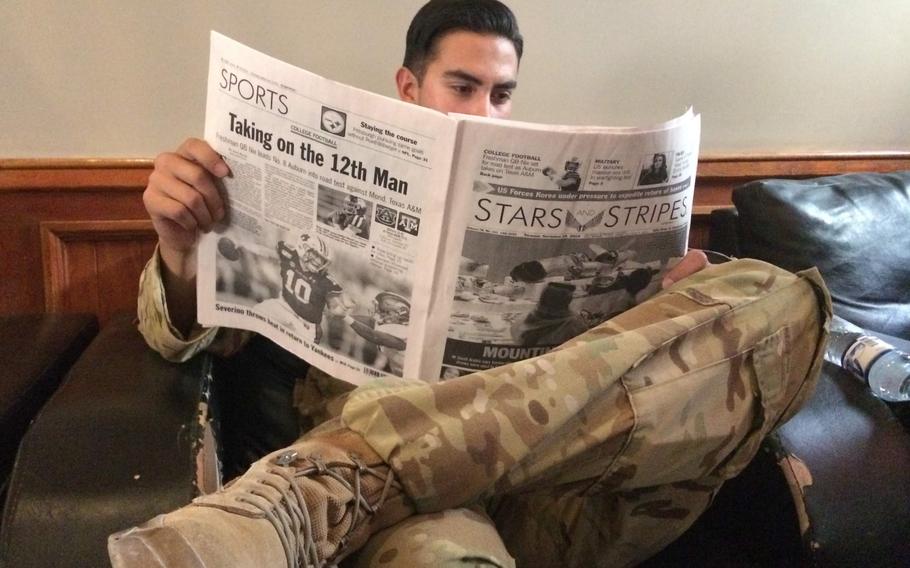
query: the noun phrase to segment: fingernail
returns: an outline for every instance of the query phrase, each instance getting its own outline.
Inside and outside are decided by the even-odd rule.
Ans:
[[[665,277],[662,281],[662,288],[665,289],[673,285],[675,281],[668,277]]]
[[[218,162],[214,167],[214,172],[218,177],[222,177],[226,176],[229,172],[227,165],[223,162]]]

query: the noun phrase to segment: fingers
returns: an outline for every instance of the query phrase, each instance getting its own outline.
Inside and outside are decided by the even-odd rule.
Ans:
[[[206,142],[197,138],[187,138],[175,152],[179,155],[187,159],[200,165],[213,175],[217,177],[225,177],[229,172],[229,168],[220,155]]]
[[[178,230],[182,230],[188,232],[195,232],[199,226],[199,223],[194,215],[185,205],[163,193],[157,195],[153,195],[146,193],[143,197],[144,203],[152,218],[153,222],[157,222],[162,221],[168,224],[171,229]]]
[[[665,289],[677,282],[703,269],[709,265],[707,257],[703,251],[696,249],[690,249],[680,262],[668,271],[662,282],[662,288]]]
[[[223,201],[210,174],[196,163],[187,160],[175,154],[159,155],[162,166],[159,178],[161,192],[185,206],[194,216],[203,230],[208,230],[214,222],[220,220],[224,213]]]
[[[171,221],[188,231],[195,231],[198,227],[205,231],[211,227],[215,213],[210,210],[204,193],[207,189],[197,189],[179,178],[175,171],[180,169],[180,164],[160,165],[170,159],[161,154],[156,161],[156,168],[150,176],[148,186],[143,195],[143,201],[148,212],[153,221],[163,219]],[[205,182],[200,179],[194,182],[204,187]],[[222,208],[218,203],[217,208]]]
[[[213,176],[217,178],[225,177],[230,173],[227,165],[219,154],[205,141],[195,138],[188,138],[178,149],[176,154],[186,159],[176,161],[174,172],[175,176],[201,193],[208,209],[215,221],[220,220],[224,212],[223,200],[214,183]],[[204,171],[199,168],[201,165]]]
[[[143,195],[144,204],[157,229],[162,242],[167,245],[194,239],[197,228],[208,232],[224,215],[224,203],[215,185],[213,176],[220,177],[228,174],[228,168],[222,158],[204,141],[192,138],[187,140],[173,153],[165,152],[156,157],[149,183]]]

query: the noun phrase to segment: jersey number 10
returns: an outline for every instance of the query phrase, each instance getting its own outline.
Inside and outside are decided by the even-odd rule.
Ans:
[[[309,304],[311,293],[311,287],[307,281],[291,269],[285,271],[284,285],[285,289],[304,304]]]

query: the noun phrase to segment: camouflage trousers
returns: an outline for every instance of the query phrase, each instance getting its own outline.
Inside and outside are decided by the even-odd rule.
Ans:
[[[448,566],[614,566],[634,564],[654,554],[685,531],[709,503],[723,482],[739,473],[754,456],[764,436],[795,413],[811,393],[820,368],[831,304],[826,289],[814,269],[795,275],[757,261],[741,260],[710,267],[541,357],[431,385],[408,382],[380,382],[353,390],[340,413],[343,424],[360,435],[395,471],[420,514],[373,536],[358,557],[359,566]]]

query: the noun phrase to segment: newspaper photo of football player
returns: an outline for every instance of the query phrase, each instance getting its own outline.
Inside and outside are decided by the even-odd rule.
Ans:
[[[323,313],[328,309],[341,310],[341,299],[342,287],[329,275],[328,270],[331,260],[331,252],[322,238],[304,233],[299,233],[288,242],[279,241],[277,245],[281,280],[281,296],[260,303],[257,307],[262,314],[271,316],[280,323],[297,332],[298,336],[318,344],[322,338],[322,325]]]
[[[320,185],[317,203],[317,216],[320,222],[343,233],[365,239],[369,238],[371,218],[372,203],[356,195],[346,193],[336,189]]]
[[[343,287],[343,291],[330,299],[325,310],[322,327],[324,332],[320,347],[378,372],[402,376],[411,312],[411,284],[406,274],[376,269],[370,249],[358,246],[345,236],[326,231],[319,227],[321,237],[331,248],[331,279]]]
[[[237,265],[231,270],[226,270],[219,261],[219,281],[224,282],[217,298],[251,306],[253,311],[300,338],[317,344],[321,342],[323,334],[323,315],[328,309],[343,315],[342,288],[328,273],[332,253],[323,238],[302,232],[293,232],[279,238],[273,250],[257,244],[245,243],[239,246],[228,236],[222,236],[218,243],[219,258]]]
[[[543,168],[542,173],[552,181],[560,191],[576,192],[580,190],[581,184],[581,175],[579,171],[581,164],[578,157],[573,157],[565,162],[563,172],[558,172],[555,168],[548,166]]]
[[[407,336],[411,305],[408,299],[394,292],[383,291],[376,294],[373,300],[371,313],[366,316],[345,315],[344,322],[360,336],[378,348],[378,357],[371,362],[374,367],[397,376],[402,376],[404,364],[404,355],[407,344]]]

